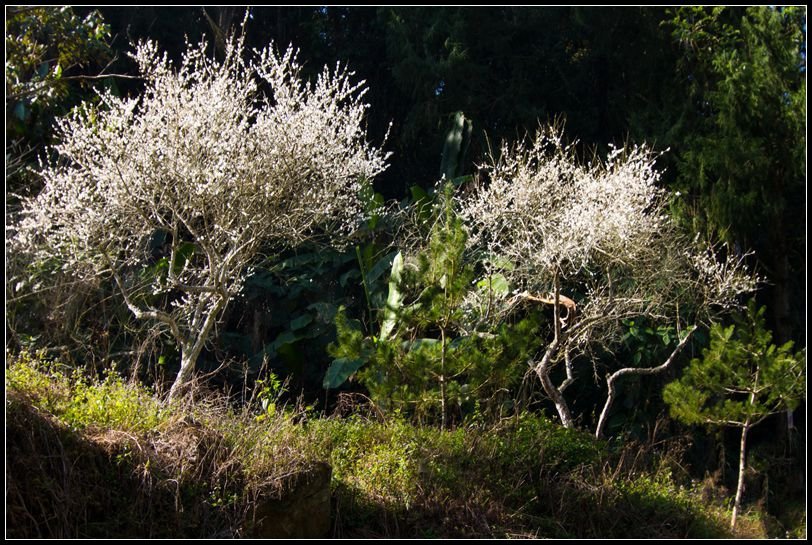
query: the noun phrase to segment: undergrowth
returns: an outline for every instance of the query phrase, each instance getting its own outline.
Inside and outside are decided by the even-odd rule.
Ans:
[[[7,525],[9,537],[75,538],[80,537],[239,537],[263,532],[255,510],[260,503],[277,500],[320,462],[298,421],[302,412],[279,410],[270,419],[266,408],[250,405],[236,411],[224,396],[201,393],[183,403],[165,403],[143,387],[111,374],[100,380],[89,379],[54,362],[25,353],[13,358],[6,369],[7,466]]]
[[[136,384],[125,383],[120,376],[110,373],[101,380],[92,380],[84,376],[77,370],[71,370],[53,361],[24,352],[17,357],[15,363],[6,370],[6,389],[24,394],[35,407],[56,416],[67,425],[76,430],[88,428],[115,429],[123,432],[142,433],[156,429],[168,420],[172,410],[164,407],[146,388]]]
[[[334,515],[336,536],[378,538],[384,537],[609,538],[636,537],[647,538],[728,537],[724,510],[712,511],[696,495],[676,485],[665,467],[658,470],[626,473],[626,456],[580,431],[565,429],[540,416],[524,415],[490,426],[461,427],[453,430],[417,427],[396,417],[384,421],[352,417],[345,420],[323,419],[311,424],[314,434],[330,452],[336,508]]]
[[[328,462],[332,469],[330,534],[335,537],[502,538],[664,538],[806,536],[801,522],[789,533],[776,521],[766,520],[756,508],[744,515],[734,536],[728,531],[729,503],[707,492],[708,483],[693,483],[680,464],[682,451],[678,440],[666,449],[620,441],[599,443],[586,433],[564,428],[540,415],[523,414],[488,425],[474,422],[449,430],[415,425],[404,418],[358,407],[347,417],[318,417],[301,403],[287,407],[281,402],[283,390],[271,376],[250,402],[236,407],[225,396],[201,393],[182,403],[166,403],[143,387],[111,374],[101,379],[89,379],[41,357],[21,353],[6,366],[7,469],[7,536],[12,537],[245,537],[261,535],[268,515],[260,503],[284,498],[303,477]]]

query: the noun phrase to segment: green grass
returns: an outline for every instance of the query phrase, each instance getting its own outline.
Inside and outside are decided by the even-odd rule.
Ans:
[[[102,381],[94,381],[82,376],[78,371],[72,371],[56,362],[26,353],[21,353],[6,370],[6,389],[24,394],[34,407],[50,413],[72,428],[78,430],[87,428],[114,429],[125,432],[142,433],[154,430],[167,421],[172,411],[161,403],[144,386],[125,382],[120,376],[110,373]]]
[[[698,496],[679,487],[664,468],[651,473],[625,474],[612,470],[619,456],[583,432],[565,429],[540,416],[524,415],[496,425],[445,430],[416,426],[395,417],[382,421],[353,418],[345,420],[324,419],[311,423],[312,432],[329,456],[333,469],[333,487],[337,505],[336,530],[344,537],[568,537],[587,538],[610,537],[729,537],[724,517],[706,511]]]
[[[16,537],[234,537],[251,533],[254,524],[253,511],[258,502],[281,497],[290,484],[321,462],[305,428],[296,422],[304,412],[279,410],[270,416],[266,406],[248,406],[236,411],[225,397],[213,395],[198,397],[194,403],[169,403],[155,397],[148,389],[111,374],[100,380],[90,379],[57,363],[29,353],[10,358],[6,371],[6,392],[9,535]]]
[[[733,537],[728,530],[729,505],[706,497],[679,470],[679,455],[628,444],[599,442],[584,432],[564,428],[542,416],[526,414],[486,425],[481,423],[446,430],[416,425],[398,416],[318,418],[306,408],[286,408],[280,403],[281,388],[239,408],[220,395],[198,396],[193,403],[170,404],[155,397],[149,390],[111,374],[95,381],[52,361],[22,353],[6,367],[8,535],[16,537],[232,537],[252,535],[252,511],[261,497],[281,497],[292,475],[302,474],[325,460],[332,466],[332,534],[337,537],[441,537],[640,538]],[[743,515],[738,537],[767,537],[771,521],[763,522],[757,509]],[[805,535],[805,526],[794,519],[785,525],[793,536]]]

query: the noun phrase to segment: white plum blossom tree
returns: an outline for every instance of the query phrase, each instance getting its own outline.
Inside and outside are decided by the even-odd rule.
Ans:
[[[576,355],[588,360],[597,345],[610,349],[619,340],[624,320],[640,317],[676,328],[680,341],[667,361],[656,367],[626,367],[607,376],[607,399],[595,432],[601,437],[615,393],[615,381],[629,374],[656,374],[668,368],[698,325],[707,324],[715,313],[737,305],[737,295],[756,289],[757,278],[747,272],[741,256],[728,254],[718,261],[714,251],[681,234],[666,213],[667,195],[658,185],[660,175],[654,166],[656,156],[645,146],[611,150],[605,162],[594,156],[588,163],[577,158],[575,144],[564,145],[561,126],[540,128],[533,141],[503,146],[498,157],[485,167],[489,184],[461,195],[460,212],[470,233],[469,244],[477,251],[493,257],[488,262],[510,264],[490,273],[505,274],[517,296],[502,299],[508,306],[523,300],[549,303],[553,305],[554,330],[540,360],[532,364],[545,392],[554,404],[564,426],[573,427],[575,422],[563,392],[575,379],[572,361]],[[553,382],[552,370],[563,360],[567,377],[558,385]]]
[[[260,51],[246,52],[242,38],[229,38],[221,63],[206,55],[206,43],[190,46],[176,68],[152,41],[139,44],[133,56],[146,83],[142,95],[129,100],[102,93],[98,107],[86,104],[58,123],[59,144],[54,147],[56,160],[40,167],[44,190],[26,200],[10,241],[11,251],[27,253],[34,260],[57,259],[76,276],[107,275],[114,280],[132,314],[169,330],[181,349],[180,369],[169,396],[181,396],[194,375],[195,363],[228,304],[240,291],[246,274],[259,258],[294,246],[315,235],[326,235],[335,241],[351,233],[364,212],[360,197],[364,185],[385,169],[388,155],[366,142],[364,82],[353,83],[347,68],[324,69],[314,82],[303,82],[294,50],[277,55],[271,45]]]

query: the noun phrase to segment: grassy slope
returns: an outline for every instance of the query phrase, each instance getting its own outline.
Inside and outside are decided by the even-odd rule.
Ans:
[[[703,501],[700,493],[678,486],[679,460],[638,446],[610,447],[582,433],[564,429],[542,417],[526,415],[494,424],[445,431],[414,426],[402,419],[381,417],[315,418],[304,410],[278,410],[268,401],[235,410],[225,400],[211,396],[183,406],[163,404],[144,389],[111,376],[100,382],[90,382],[24,355],[6,369],[7,450],[7,529],[9,537],[198,537],[251,535],[253,499],[281,494],[289,477],[325,460],[333,466],[333,535],[339,537],[512,537],[647,538],[732,537],[727,528],[728,513],[719,502]],[[737,536],[764,537],[767,533],[756,512],[744,518]]]

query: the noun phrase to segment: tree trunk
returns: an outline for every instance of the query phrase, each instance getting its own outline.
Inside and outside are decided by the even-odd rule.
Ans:
[[[169,399],[177,399],[185,395],[194,375],[195,363],[200,352],[199,349],[195,355],[191,349],[188,350],[184,348],[181,354],[181,367],[179,372],[174,381],[169,394]]]
[[[441,373],[439,378],[441,397],[441,429],[446,429],[447,425],[446,418],[446,414],[447,410],[446,405],[446,385],[445,366],[446,344],[445,332],[444,328],[440,328],[441,336]]]
[[[567,334],[562,333],[561,329],[559,303],[560,299],[560,289],[557,271],[554,277],[554,298],[553,309],[554,331],[554,340],[548,347],[541,361],[535,370],[541,382],[545,392],[553,402],[559,415],[563,426],[567,428],[574,428],[574,423],[567,403],[560,389],[554,385],[550,377],[553,362],[557,356],[559,349],[566,341]]]
[[[560,390],[554,385],[550,377],[550,365],[558,350],[559,344],[559,340],[555,340],[547,349],[541,361],[535,370],[542,384],[544,391],[553,402],[560,418],[563,426],[567,428],[574,428],[574,423],[568,405]]]
[[[214,302],[211,309],[208,312],[200,330],[194,341],[182,345],[181,354],[181,368],[170,390],[169,399],[176,399],[185,395],[188,391],[188,387],[193,378],[197,359],[203,348],[218,317],[225,307],[228,301],[225,297],[218,297]]]
[[[793,325],[790,293],[790,266],[783,238],[779,238],[780,242],[775,252],[774,272],[771,309],[773,314],[775,338],[779,346],[792,339],[793,333]],[[786,427],[780,426],[777,431],[779,436],[776,440],[784,440],[795,427],[792,409],[787,409],[785,413],[786,417]]]
[[[746,439],[751,423],[751,417],[747,416],[743,424],[741,437],[739,459],[739,472],[736,493],[732,515],[731,524],[731,530],[735,529],[738,513],[740,511],[744,485],[745,459],[746,447]],[[749,403],[751,406],[755,404],[755,393],[759,387],[760,368],[756,367],[754,384],[749,396]]]
[[[599,439],[603,437],[605,427],[610,409],[614,402],[615,393],[616,391],[613,379],[614,375],[607,378],[607,398],[599,418],[595,433],[595,437]]]
[[[739,469],[737,487],[733,509],[731,523],[731,530],[735,529],[738,514],[740,510],[744,487],[745,459],[746,438],[750,425],[750,419],[747,418],[742,429],[740,446]]]

